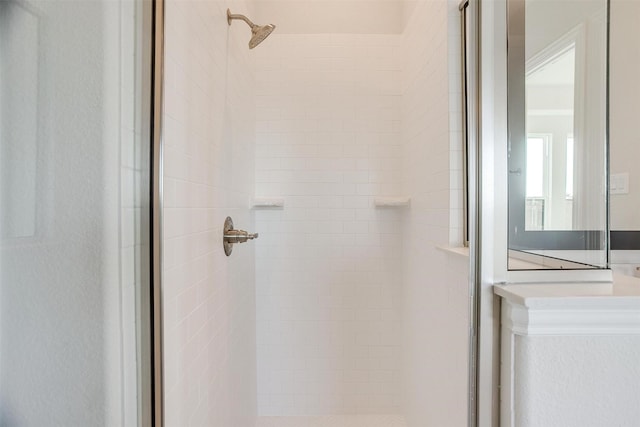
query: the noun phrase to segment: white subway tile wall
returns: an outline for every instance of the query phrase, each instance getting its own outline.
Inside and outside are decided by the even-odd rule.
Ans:
[[[243,1],[221,1],[217,2],[168,0],[166,4],[165,100],[164,129],[164,257],[163,262],[165,406],[166,426],[254,427],[256,412],[256,360],[254,260],[254,245],[237,245],[231,257],[226,257],[222,248],[222,227],[226,216],[231,215],[237,228],[253,230],[250,206],[254,191],[255,102],[252,59],[247,44],[250,33],[243,23],[229,27],[226,22],[226,7],[238,13],[247,13]]]
[[[288,415],[397,413],[399,409],[400,376],[399,299],[401,288],[401,209],[374,209],[373,197],[398,195],[401,188],[402,141],[401,136],[401,37],[397,35],[290,35],[274,33],[256,52],[256,196],[284,198],[285,209],[256,210],[256,229],[262,234],[257,242],[258,402],[260,415]]]
[[[463,227],[464,216],[463,201],[463,171],[462,96],[461,45],[461,29],[459,5],[459,0],[448,0],[448,64],[449,86],[449,129],[450,151],[449,165],[450,173],[450,198],[449,245],[461,248],[465,239]]]
[[[403,99],[403,193],[412,196],[411,209],[407,211],[404,223],[403,287],[401,307],[402,317],[402,411],[409,426],[457,426],[466,424],[466,397],[468,294],[468,259],[437,250],[437,246],[461,238],[455,233],[451,233],[450,222],[456,210],[450,210],[450,201],[456,197],[456,179],[450,170],[452,158],[457,157],[458,145],[450,134],[458,132],[452,112],[459,108],[449,104],[458,94],[455,84],[449,85],[449,79],[456,79],[454,69],[449,69],[449,59],[453,59],[448,46],[448,24],[453,26],[454,20],[448,21],[448,0],[418,2],[403,34],[404,58]]]
[[[401,415],[334,415],[332,416],[298,417],[259,417],[256,427],[408,427]]]

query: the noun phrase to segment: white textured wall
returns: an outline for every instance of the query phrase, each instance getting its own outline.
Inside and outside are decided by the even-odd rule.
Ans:
[[[402,393],[403,411],[410,427],[466,425],[467,322],[468,302],[467,283],[468,259],[437,250],[435,246],[446,244],[451,240],[461,240],[459,232],[450,232],[450,218],[456,218],[457,204],[450,211],[450,201],[456,194],[456,176],[450,172],[451,156],[459,154],[459,127],[452,120],[450,137],[450,116],[455,119],[459,106],[449,107],[450,93],[453,100],[460,92],[455,85],[449,86],[448,58],[456,52],[448,47],[448,34],[455,38],[455,30],[448,31],[448,2],[443,0],[418,2],[403,36],[404,65],[403,88],[403,191],[412,196],[412,205],[405,218],[403,271],[404,279],[401,307],[403,319],[403,384]],[[456,78],[455,67],[451,67],[451,78]]]
[[[259,412],[263,415],[297,415],[343,413],[396,413],[399,408],[399,337],[398,300],[401,284],[401,212],[396,209],[376,209],[373,205],[374,195],[397,195],[400,189],[401,140],[400,127],[401,115],[399,37],[391,35],[279,35],[275,33],[257,49],[257,117],[256,192],[258,196],[285,198],[284,210],[256,210],[256,229],[262,234],[257,243],[258,341]]]
[[[0,196],[2,207],[0,266],[0,336],[0,425],[84,426],[89,425],[137,425],[137,403],[134,283],[141,229],[135,223],[134,205],[140,206],[134,195],[142,182],[132,179],[133,170],[139,167],[139,128],[132,121],[142,99],[133,97],[136,73],[140,72],[134,48],[140,28],[134,14],[133,3],[126,1],[98,2],[3,1],[0,5],[0,66],[2,99],[0,103],[0,154],[2,158]],[[20,207],[11,212],[6,206]]]
[[[164,119],[164,255],[163,264],[165,395],[166,426],[171,427],[198,426],[221,427],[253,427],[256,411],[254,244],[237,245],[231,257],[225,257],[222,246],[222,227],[226,216],[231,215],[237,228],[254,229],[249,207],[253,194],[254,111],[253,72],[251,54],[247,46],[250,33],[244,23],[235,23],[229,28],[226,22],[226,7],[237,13],[247,13],[242,1],[227,2],[171,1],[166,2],[165,112]]]
[[[514,354],[516,370],[514,374],[515,412],[515,425],[519,427],[592,427],[611,426],[630,427],[637,426],[640,418],[640,407],[637,400],[640,395],[640,366],[637,362],[637,356],[640,352],[640,337],[636,335],[617,336],[547,337],[528,337],[516,336]]]

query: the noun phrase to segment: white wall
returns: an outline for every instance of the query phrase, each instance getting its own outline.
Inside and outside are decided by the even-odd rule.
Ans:
[[[279,34],[397,34],[402,33],[404,22],[403,12],[404,0],[254,0],[255,22],[262,23],[272,22],[277,25]]]
[[[226,7],[237,13],[247,13],[244,2],[183,2],[170,0],[166,4],[166,30],[164,142],[164,257],[163,261],[165,404],[166,426],[253,427],[256,410],[254,247],[252,243],[236,246],[231,257],[225,257],[222,246],[222,229],[225,216],[231,215],[237,228],[253,230],[253,223],[249,208],[254,183],[253,162],[255,120],[252,57],[247,45],[251,34],[245,24],[236,22],[229,28],[226,22]]]
[[[636,215],[640,208],[640,169],[636,162],[640,157],[640,137],[637,127],[637,117],[640,110],[640,85],[636,79],[640,72],[640,46],[635,41],[638,36],[637,24],[640,20],[640,1],[613,0],[611,4],[610,53],[610,170],[612,174],[629,173],[629,194],[611,194],[610,204],[611,229],[616,230],[640,230],[640,215]]]
[[[449,59],[455,64],[456,51],[448,48],[448,35],[457,42],[455,29],[448,30],[448,26],[458,22],[452,13],[453,6],[444,1],[424,1],[417,4],[403,36],[404,70],[403,77],[403,192],[412,196],[412,205],[405,218],[404,229],[403,287],[401,307],[403,319],[403,385],[402,394],[403,410],[409,426],[440,425],[462,425],[466,424],[467,320],[468,301],[467,294],[467,258],[460,258],[435,249],[439,245],[446,245],[451,239],[460,242],[461,232],[450,233],[450,217],[460,217],[450,210],[450,200],[458,195],[450,189],[460,188],[455,184],[457,179],[450,171],[450,157],[459,156],[460,126],[452,120],[450,136],[450,93],[452,101],[459,97],[459,86],[449,84]],[[460,111],[459,105],[451,107],[453,120]],[[453,78],[459,79],[454,65],[451,70]]]
[[[399,409],[399,295],[401,287],[401,212],[396,209],[377,209],[372,205],[374,196],[399,194],[401,174],[401,117],[399,37],[392,35],[315,34],[282,35],[275,33],[257,49],[257,113],[256,194],[260,197],[285,198],[284,210],[256,210],[256,229],[262,234],[257,243],[258,341],[259,410],[261,415],[299,415],[345,413],[396,413]]]
[[[637,403],[640,392],[640,371],[636,356],[640,350],[640,337],[632,335],[616,336],[605,336],[515,337],[514,359],[516,368],[514,380],[515,414],[515,426],[522,427],[536,426],[555,427],[635,426],[640,418],[640,408]]]
[[[133,118],[141,100],[133,96],[133,81],[140,70],[134,47],[141,28],[129,2],[70,2],[26,1],[0,4],[2,100],[0,104],[2,173],[0,192],[2,207],[0,269],[1,358],[0,363],[0,424],[68,426],[137,424],[137,378],[135,352],[135,266],[138,261],[135,246],[140,244],[140,227],[136,227],[134,211],[136,188],[142,182],[127,178],[138,165],[132,153],[140,147]],[[6,206],[20,207],[11,212]]]

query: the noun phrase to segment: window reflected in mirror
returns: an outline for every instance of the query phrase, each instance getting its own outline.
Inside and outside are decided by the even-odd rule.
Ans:
[[[568,173],[567,136],[573,134],[574,124],[574,110],[576,70],[575,65],[575,41],[568,39],[568,47],[556,43],[528,61],[526,73],[526,124],[527,128],[526,193],[525,231],[552,230],[573,230],[573,220],[572,216],[573,200],[566,197]]]
[[[549,142],[550,142],[552,135],[538,135],[530,133],[527,138],[526,156],[526,195],[525,230],[541,230],[545,229],[545,215],[548,216],[549,211],[545,211],[545,207],[549,206],[549,200],[551,195],[550,180]]]

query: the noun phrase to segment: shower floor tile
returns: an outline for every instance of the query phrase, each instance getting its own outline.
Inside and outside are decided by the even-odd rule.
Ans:
[[[278,417],[259,417],[257,422],[256,427],[407,427],[403,417],[398,415],[337,415],[335,416],[294,417],[296,416]]]

